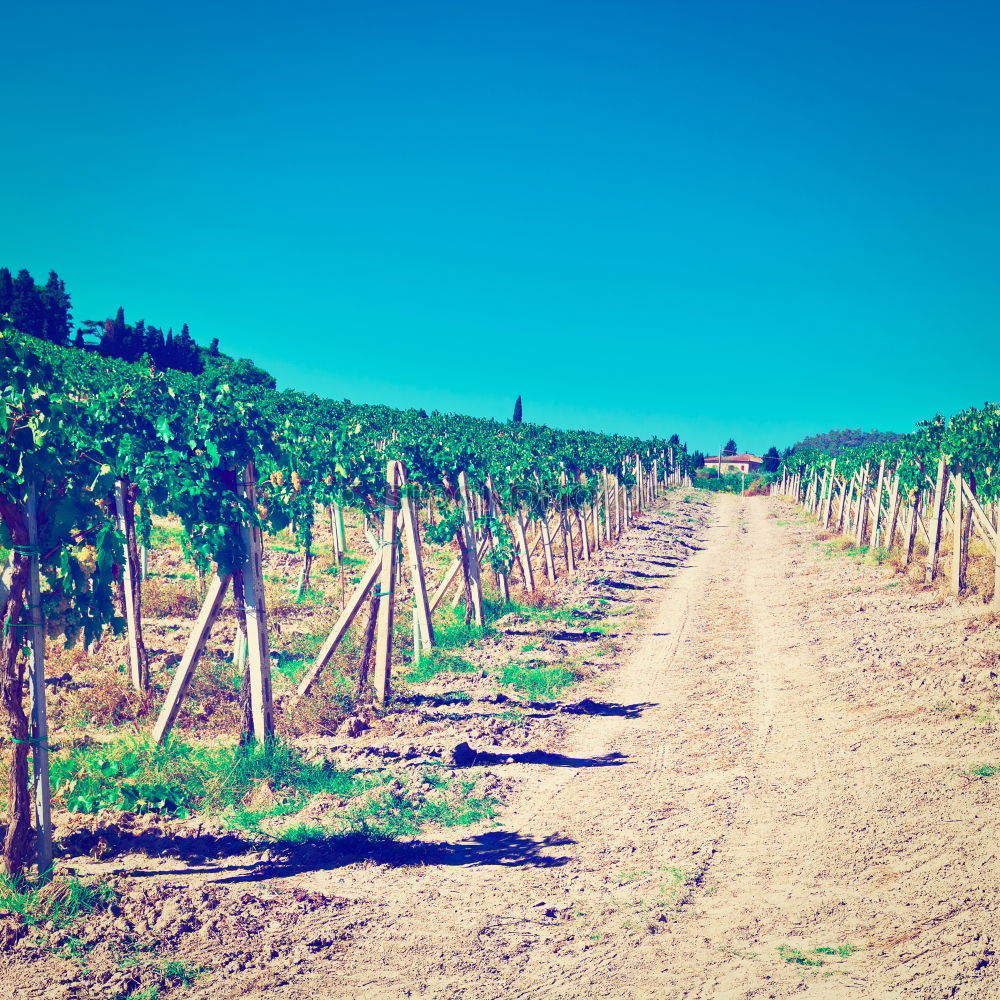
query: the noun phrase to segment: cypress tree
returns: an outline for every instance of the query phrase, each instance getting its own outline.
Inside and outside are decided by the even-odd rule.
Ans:
[[[144,352],[150,355],[157,367],[165,367],[164,363],[165,343],[162,330],[151,326],[146,329]]]
[[[123,307],[119,307],[114,319],[106,319],[104,325],[104,331],[99,348],[100,352],[103,356],[121,358],[126,357],[128,347],[127,338],[127,329],[125,321]]]
[[[522,423],[522,398],[519,394],[515,403],[513,415],[513,423]]]
[[[47,283],[41,291],[44,314],[44,338],[63,347],[68,344],[71,327],[70,299],[64,284],[55,271],[50,271]]]
[[[78,326],[73,344],[74,347],[78,349],[84,349],[85,345],[83,329]]]
[[[729,439],[723,448],[723,456],[731,456],[737,454],[737,446],[734,439]]]
[[[44,332],[44,309],[40,292],[27,269],[21,269],[13,283],[13,299],[11,315],[14,328],[32,336],[41,337]]]

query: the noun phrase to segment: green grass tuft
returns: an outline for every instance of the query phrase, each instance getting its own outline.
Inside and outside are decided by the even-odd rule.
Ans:
[[[555,700],[569,687],[579,679],[577,674],[572,668],[556,665],[549,666],[512,663],[504,667],[499,677],[500,684],[514,689],[521,695],[535,701],[548,701]]]

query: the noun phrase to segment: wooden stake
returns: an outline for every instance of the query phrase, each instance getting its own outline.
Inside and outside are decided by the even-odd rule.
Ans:
[[[904,540],[904,566],[909,566],[912,561],[919,519],[918,508],[920,494],[918,490],[910,496]]]
[[[405,467],[402,462],[397,462],[398,482],[401,493],[401,505],[405,542],[411,574],[415,605],[415,616],[419,626],[422,643],[426,648],[434,647],[434,634],[423,568],[418,521],[412,497],[407,489],[408,481]]]
[[[148,660],[144,663],[140,653],[141,624],[136,612],[136,587],[139,568],[133,564],[132,551],[134,539],[130,540],[129,525],[126,516],[126,503],[132,502],[128,494],[128,486],[120,478],[115,481],[115,498],[118,526],[125,540],[124,550],[123,579],[131,679],[134,690],[143,694],[148,688],[149,681]]]
[[[515,512],[512,521],[515,531],[515,539],[520,560],[526,589],[530,591],[535,591],[535,584],[533,570],[525,530],[522,511],[519,507]]]
[[[450,565],[429,603],[429,610],[432,615],[438,608],[462,567],[461,557],[457,557]],[[486,544],[481,542],[479,553],[480,558],[485,554]],[[461,593],[458,598],[461,599]]]
[[[381,557],[375,557],[367,565],[360,581],[330,634],[318,653],[311,668],[300,683],[297,692],[300,697],[307,694],[343,638],[378,578],[382,565]]]
[[[482,587],[481,586],[479,557],[471,504],[471,496],[466,473],[461,471],[458,475],[458,482],[465,515],[464,525],[468,563],[467,570],[474,622],[477,626],[482,627],[485,621],[484,617]]]
[[[878,548],[879,544],[880,525],[885,474],[885,460],[880,461],[876,488],[873,500],[873,505],[869,538],[871,548]]]
[[[545,559],[547,577],[550,583],[555,582],[556,578],[550,533],[546,515],[543,512],[543,516],[539,519],[539,526]]]
[[[951,593],[957,596],[961,594],[965,586],[965,561],[963,557],[967,549],[964,529],[966,520],[963,490],[964,479],[960,461],[953,476],[953,491],[954,495],[952,517],[952,531],[953,545],[951,575]]]
[[[484,498],[487,514],[491,525],[494,520],[498,520],[498,507],[491,477],[487,476],[485,485],[486,491]],[[510,594],[507,574],[504,570],[494,568],[497,587],[502,601],[507,604],[510,600]],[[485,533],[488,543],[488,550],[491,554],[496,552],[496,543],[492,528],[490,525]]]
[[[174,722],[196,666],[217,616],[227,589],[232,578],[231,573],[220,576],[216,573],[212,577],[205,599],[189,638],[183,655],[172,680],[171,685],[152,733],[153,743],[161,744]]]
[[[253,735],[257,741],[262,742],[274,737],[273,706],[270,671],[270,652],[263,575],[263,544],[260,528],[244,522],[241,526],[241,536],[246,556],[243,572],[247,628],[248,658]],[[256,502],[256,473],[254,463],[248,462],[241,477],[237,475],[237,492],[244,497],[252,510]]]
[[[30,646],[28,673],[31,719],[30,738],[31,742],[33,795],[35,819],[38,875],[47,879],[51,871],[53,859],[49,769],[49,756],[45,680],[45,633],[41,611],[40,550],[37,516],[37,487],[32,483],[29,488],[26,514],[30,555],[28,605],[31,613]]]
[[[396,536],[398,503],[398,462],[392,461],[387,464],[385,503],[383,519],[380,584],[378,594],[378,611],[374,687],[376,700],[381,704],[385,704],[391,692],[391,663],[396,575]]]
[[[928,550],[925,568],[925,584],[930,585],[937,575],[937,571],[941,537],[942,521],[945,504],[948,481],[946,461],[943,455],[939,460],[933,502],[931,525],[928,531]]]

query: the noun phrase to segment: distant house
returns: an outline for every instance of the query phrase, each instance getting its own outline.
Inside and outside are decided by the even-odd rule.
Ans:
[[[721,456],[721,471],[723,475],[733,473],[752,473],[763,467],[763,458],[749,454],[738,454],[736,455]],[[707,456],[705,460],[705,468],[717,472],[719,471],[720,461],[720,456]]]

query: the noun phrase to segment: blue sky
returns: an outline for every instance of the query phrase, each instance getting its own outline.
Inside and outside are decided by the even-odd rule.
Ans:
[[[908,430],[917,419],[999,398],[1000,79],[1000,6],[992,2],[802,2],[798,0],[578,3],[64,3],[5,11],[1,264],[29,268],[39,282],[54,267],[72,291],[76,320],[105,317],[123,304],[127,318],[177,328],[186,320],[197,340],[258,361],[288,386],[336,397],[506,417],[520,392],[527,420],[646,435],[678,433],[706,452],[730,436],[753,451],[839,426]]]

